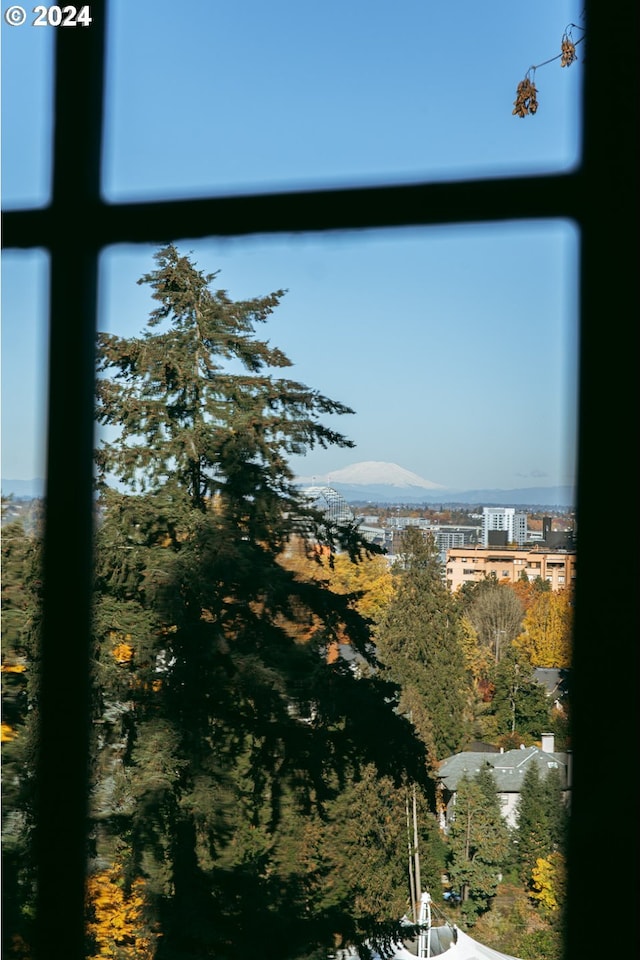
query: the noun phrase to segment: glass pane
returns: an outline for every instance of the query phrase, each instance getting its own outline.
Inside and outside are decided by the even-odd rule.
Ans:
[[[38,698],[39,631],[42,589],[41,550],[45,464],[46,396],[48,335],[47,331],[48,259],[41,251],[4,253],[2,260],[2,541],[2,856],[3,954],[30,942],[31,919],[33,915],[35,883],[32,838],[34,752]]]
[[[31,28],[30,21],[36,18],[29,10],[27,21],[21,25],[10,26],[10,12],[5,12],[2,27],[1,101],[2,153],[2,204],[5,209],[28,206],[35,207],[46,205],[50,197],[51,181],[52,108],[53,94],[53,28]]]
[[[48,331],[48,257],[40,251],[20,252],[4,252],[2,259],[2,494],[17,497],[42,497],[44,492],[46,445],[46,398]]]
[[[133,881],[128,935],[141,946],[161,940],[166,955],[232,953],[268,923],[269,958],[325,956],[335,949],[338,932],[349,938],[411,913],[425,890],[432,896],[434,924],[460,923],[478,941],[513,956],[539,955],[540,923],[551,946],[561,944],[560,926],[530,906],[531,857],[550,855],[560,877],[569,760],[564,683],[570,657],[570,590],[575,551],[550,537],[571,532],[575,449],[577,234],[571,223],[550,222],[344,234],[339,236],[190,242],[162,249],[115,247],[102,255],[98,393],[100,497],[95,601],[97,721],[92,800],[95,848],[89,892],[96,953],[106,942],[100,906],[120,897],[125,876]],[[474,842],[490,839],[489,875],[467,874],[452,798],[481,829]],[[495,772],[496,783],[462,784],[446,761],[464,752],[478,765],[476,746]],[[323,424],[350,437],[357,446],[311,449],[313,410]],[[548,780],[548,791],[504,787],[525,759]],[[356,519],[361,536],[388,551],[353,563],[345,545]],[[317,527],[284,482],[287,442],[292,472],[320,517]],[[489,533],[504,535],[487,550],[481,543],[486,506],[506,508]],[[535,647],[545,615],[562,624],[551,652]],[[507,834],[520,802],[528,809],[515,852]],[[481,897],[498,872],[510,882],[496,887],[495,915]],[[299,383],[356,411],[337,413]],[[197,901],[199,924],[185,924]],[[454,592],[454,565],[464,584]],[[491,921],[505,909],[498,934]],[[550,826],[540,842],[540,817]]]
[[[581,61],[561,70],[559,57],[563,33],[571,22],[574,42],[581,38],[581,5],[571,0],[545,0],[533,11],[503,0],[484,5],[461,3],[429,4],[413,0],[394,6],[381,2],[328,2],[319,7],[283,0],[274,3],[191,0],[177,12],[169,0],[117,0],[110,7],[104,189],[108,199],[175,196],[326,185],[363,184],[487,176],[569,169],[578,161]],[[538,88],[539,112],[523,119],[511,115],[517,86],[530,68],[553,58],[532,75]]]
[[[221,271],[216,281],[238,299],[282,288],[288,291],[269,320],[267,333],[274,343],[283,344],[294,363],[294,375],[354,408],[356,416],[342,418],[341,427],[356,444],[356,450],[316,451],[294,462],[299,475],[324,477],[356,460],[393,461],[434,483],[445,492],[512,490],[525,487],[572,488],[575,468],[576,242],[573,226],[564,222],[468,228],[387,231],[319,238],[187,242],[202,268]],[[148,289],[134,282],[150,267],[153,249],[113,248],[105,256],[102,324],[120,335],[132,336],[150,307]]]

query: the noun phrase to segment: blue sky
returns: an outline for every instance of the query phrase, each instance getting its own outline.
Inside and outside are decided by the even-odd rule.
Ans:
[[[108,33],[108,89],[103,178],[105,197],[113,200],[570,170],[579,158],[580,61],[567,70],[554,61],[536,71],[540,107],[536,116],[522,120],[510,115],[516,87],[529,67],[556,55],[565,26],[580,22],[580,4],[546,0],[529,9],[501,0],[484,4],[407,0],[398,4],[356,0],[309,5],[291,0],[190,0],[180,5],[162,0],[119,0],[113,4]],[[293,375],[356,409],[338,425],[358,444],[355,450],[312,453],[293,467],[303,475],[319,475],[359,460],[388,460],[453,489],[547,485],[572,482],[575,456],[576,264],[578,237],[571,223],[533,223],[210,241],[175,240],[235,298],[286,288],[288,292],[264,333],[294,360]],[[42,475],[46,344],[46,261],[42,254],[7,252],[2,260],[2,476],[26,478]],[[47,198],[53,28],[11,27],[2,22],[2,194],[5,208],[43,205]],[[102,257],[100,325],[126,336],[140,333],[150,308],[147,290],[135,281],[151,267],[152,247],[115,247]]]

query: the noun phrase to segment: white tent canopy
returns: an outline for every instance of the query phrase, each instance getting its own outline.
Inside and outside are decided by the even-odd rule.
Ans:
[[[461,930],[457,930],[457,940],[455,944],[445,955],[448,960],[518,960],[508,955],[481,944],[477,942]]]
[[[519,959],[479,943],[454,925],[433,926],[431,922],[431,896],[427,893],[422,893],[419,922],[422,932],[413,942],[398,943],[393,953],[388,956],[388,960],[428,960],[433,957],[440,957],[444,960],[519,960]],[[339,952],[339,960],[351,960],[358,956],[357,950]],[[383,960],[382,956],[373,950],[373,960]]]
[[[518,960],[518,959],[479,943],[456,927],[452,929],[455,943],[452,939],[451,945],[443,951],[434,943],[431,952],[424,953],[424,957],[440,957],[444,960]],[[420,955],[404,946],[398,946],[396,950],[388,960],[416,960]],[[382,960],[381,955],[373,951],[374,960]],[[357,951],[343,956],[347,957],[357,957]],[[431,928],[435,931],[441,928]]]

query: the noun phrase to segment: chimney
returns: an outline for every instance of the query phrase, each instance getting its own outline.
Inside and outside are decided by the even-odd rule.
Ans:
[[[553,733],[541,733],[541,748],[543,752],[549,753],[553,753],[555,750],[555,738]]]

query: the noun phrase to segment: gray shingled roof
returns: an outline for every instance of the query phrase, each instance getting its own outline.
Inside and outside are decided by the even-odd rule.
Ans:
[[[568,695],[569,673],[569,669],[555,668],[535,668],[533,672],[534,680],[540,684],[545,688],[547,695],[558,699],[562,699]]]
[[[527,769],[534,763],[538,766],[541,777],[545,777],[549,770],[554,768],[558,770],[562,788],[566,789],[568,785],[567,771],[568,765],[567,753],[547,753],[532,745],[532,747],[510,750],[503,753],[463,752],[447,758],[440,765],[438,778],[449,791],[455,792],[462,777],[466,774],[469,779],[473,779],[482,768],[491,768],[495,779],[498,793],[519,792]]]

